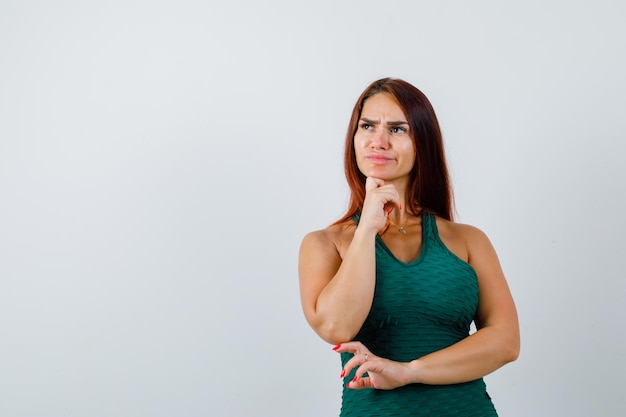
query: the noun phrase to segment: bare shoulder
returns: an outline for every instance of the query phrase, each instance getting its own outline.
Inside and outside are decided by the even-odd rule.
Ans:
[[[327,254],[335,252],[341,259],[343,254],[349,246],[353,236],[355,228],[353,224],[345,223],[346,224],[332,225],[325,228],[307,233],[302,240],[301,248],[301,252],[323,252]]]
[[[481,239],[486,238],[486,234],[481,230],[477,227],[472,225],[450,221],[437,216],[436,218],[437,222],[437,226],[440,233],[448,233],[455,236],[464,238],[472,240],[477,239]]]
[[[342,262],[345,253],[350,244],[351,235],[350,226],[346,225],[332,225],[324,229],[311,232],[305,235],[301,244],[298,264],[300,289],[305,310],[311,312],[315,310],[315,303],[320,293],[336,273]]]
[[[471,263],[473,257],[485,250],[490,250],[491,244],[486,234],[480,228],[467,224],[454,222],[436,216],[438,230],[440,238],[447,247],[460,258]]]

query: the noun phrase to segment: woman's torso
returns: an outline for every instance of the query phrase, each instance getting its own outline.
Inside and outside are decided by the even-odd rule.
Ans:
[[[474,270],[467,262],[467,251],[462,235],[455,230],[454,224],[441,220],[437,221],[434,215],[425,214],[421,223],[410,226],[406,235],[388,230],[376,239],[376,287],[370,313],[355,339],[364,343],[374,354],[393,360],[406,362],[454,344],[467,336],[478,305],[478,281]],[[393,415],[402,416],[485,416],[496,415],[482,379],[466,383],[443,386],[412,384],[392,391],[382,391],[370,389],[355,391],[344,387],[341,417],[355,416],[368,417]],[[340,252],[349,232],[348,228],[338,248]],[[350,358],[351,354],[342,354],[342,364]],[[348,382],[353,376],[348,374],[344,382]],[[439,232],[438,225],[442,225],[443,233]]]

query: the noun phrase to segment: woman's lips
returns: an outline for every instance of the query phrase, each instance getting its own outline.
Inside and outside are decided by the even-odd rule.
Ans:
[[[375,164],[385,164],[391,161],[393,161],[393,158],[385,155],[379,154],[369,154],[365,156],[369,161]]]

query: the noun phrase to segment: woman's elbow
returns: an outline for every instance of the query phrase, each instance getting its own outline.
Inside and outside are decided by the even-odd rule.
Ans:
[[[337,345],[343,343],[353,340],[357,332],[352,331],[348,328],[340,323],[332,321],[328,321],[323,323],[319,323],[313,327],[316,333],[325,341],[333,345]]]
[[[512,335],[506,340],[502,349],[503,355],[503,359],[504,363],[512,362],[518,359],[520,352],[520,340],[519,333],[516,332],[516,334]]]

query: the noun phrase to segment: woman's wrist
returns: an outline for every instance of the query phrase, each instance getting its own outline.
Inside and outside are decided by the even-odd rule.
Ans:
[[[409,373],[408,384],[423,383],[422,377],[423,363],[418,358],[408,363]]]
[[[358,224],[360,225],[356,228],[355,233],[353,239],[358,237],[359,238],[371,239],[375,238],[378,232],[378,230],[374,228],[368,227],[364,225]]]

